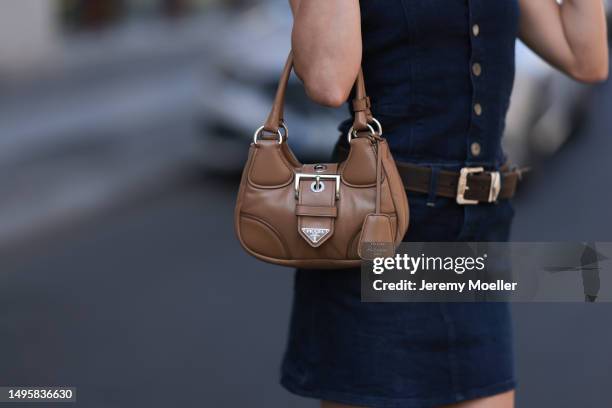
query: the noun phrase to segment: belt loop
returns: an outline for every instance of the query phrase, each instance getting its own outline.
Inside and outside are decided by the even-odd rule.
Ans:
[[[430,180],[429,191],[428,197],[426,205],[430,207],[434,207],[435,206],[435,202],[437,190],[437,182],[439,170],[439,168],[435,166],[431,166]]]

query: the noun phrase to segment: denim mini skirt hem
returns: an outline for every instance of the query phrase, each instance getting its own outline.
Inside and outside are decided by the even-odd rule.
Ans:
[[[362,302],[360,268],[335,270],[297,270],[295,274],[294,295],[287,346],[281,369],[281,384],[292,393],[308,397],[370,407],[433,407],[497,394],[514,388],[515,378],[510,304],[501,302],[448,303],[404,302]],[[510,204],[505,201],[495,205],[460,207],[449,199],[438,198],[434,206],[426,205],[427,197],[411,195],[409,199],[411,216],[415,221],[404,240],[422,242],[492,242],[507,241],[513,214]]]
[[[492,396],[516,389],[516,383],[513,379],[488,385],[483,387],[468,389],[446,395],[441,395],[429,397],[399,398],[373,396],[319,389],[306,389],[296,384],[293,379],[287,376],[282,376],[280,384],[288,391],[292,393],[303,397],[371,408],[431,408]]]

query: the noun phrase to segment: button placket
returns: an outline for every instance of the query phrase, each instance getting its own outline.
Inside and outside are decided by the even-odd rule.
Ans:
[[[480,50],[479,43],[483,40],[481,27],[477,15],[478,9],[473,0],[468,0],[469,14],[469,34],[471,50],[469,71],[472,85],[472,99],[470,128],[467,143],[467,148],[468,162],[472,162],[482,154],[481,132],[482,128],[482,117],[484,113],[484,109],[483,104],[479,97],[481,84],[479,80],[483,72],[483,66],[479,50]]]

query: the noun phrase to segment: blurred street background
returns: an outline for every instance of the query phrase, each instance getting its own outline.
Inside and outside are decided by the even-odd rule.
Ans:
[[[2,0],[0,10],[0,385],[77,386],[79,407],[317,407],[317,403],[290,395],[277,384],[292,295],[292,271],[258,262],[244,253],[234,237],[232,213],[238,179],[253,131],[265,119],[289,44],[290,12],[286,0]],[[612,241],[612,159],[612,84],[579,85],[556,73],[517,43],[517,76],[505,142],[511,159],[534,168],[515,201],[516,213],[514,241]],[[519,407],[612,407],[612,304],[514,304]],[[336,125],[348,111],[319,108],[308,102],[295,78],[289,86],[286,118],[292,130],[291,146],[304,162],[326,159],[334,142]]]

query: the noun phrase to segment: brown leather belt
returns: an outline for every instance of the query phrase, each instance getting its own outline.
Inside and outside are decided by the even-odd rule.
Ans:
[[[515,194],[518,182],[522,179],[522,175],[530,170],[528,167],[519,168],[505,164],[497,171],[485,171],[483,167],[464,167],[458,172],[438,169],[435,183],[431,180],[433,172],[431,167],[395,161],[406,190],[428,194],[431,187],[435,184],[435,195],[456,199],[457,203],[464,205],[492,202],[502,199],[512,198]],[[348,151],[344,146],[339,145],[336,150],[339,157],[342,161],[347,157]]]
[[[435,184],[435,195],[444,197],[455,198],[459,204],[476,204],[484,202],[494,202],[500,199],[506,199],[514,196],[518,182],[528,169],[511,168],[507,165],[502,166],[499,171],[486,171],[481,167],[464,167],[458,172],[443,170],[438,170],[435,183],[431,180],[433,172],[432,168],[408,163],[397,162],[397,166],[406,190],[429,194],[431,187]]]

